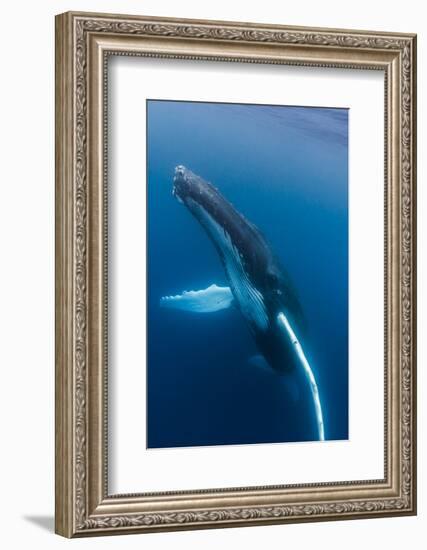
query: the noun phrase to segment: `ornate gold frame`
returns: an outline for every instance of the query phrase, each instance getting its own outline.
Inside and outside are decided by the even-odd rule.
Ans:
[[[56,532],[67,537],[140,532],[416,514],[416,275],[415,159],[416,89],[416,36],[409,34],[302,28],[213,21],[201,21],[84,13],[66,13],[56,17],[56,512]],[[366,68],[385,72],[385,179],[386,277],[385,315],[386,337],[385,388],[385,479],[357,482],[312,484],[289,486],[108,496],[106,473],[106,295],[104,272],[106,258],[105,239],[105,177],[106,57],[113,54],[255,63],[290,64],[326,67]]]

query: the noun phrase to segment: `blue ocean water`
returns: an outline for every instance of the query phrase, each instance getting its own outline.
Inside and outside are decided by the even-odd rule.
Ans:
[[[348,439],[348,111],[344,109],[148,100],[147,105],[147,140],[148,262],[147,447],[167,447],[304,441],[316,439],[300,398],[295,404],[293,394],[286,389],[275,372],[258,367],[249,359],[259,352],[240,312],[234,308],[207,314],[160,308],[159,301],[162,296],[206,288],[213,283],[224,286],[228,284],[216,250],[200,225],[172,195],[174,168],[181,164],[213,184],[246,218],[259,227],[290,276],[303,309],[305,321],[304,349],[318,384],[324,419],[326,440]]]

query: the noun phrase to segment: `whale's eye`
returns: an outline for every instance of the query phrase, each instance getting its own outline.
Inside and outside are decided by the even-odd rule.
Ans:
[[[277,274],[274,272],[269,271],[267,274],[268,281],[271,286],[276,286],[279,280]]]

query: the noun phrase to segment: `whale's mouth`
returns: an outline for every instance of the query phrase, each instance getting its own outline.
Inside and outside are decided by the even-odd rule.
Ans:
[[[178,191],[176,186],[174,185],[172,189],[172,194],[176,199],[179,203],[184,204],[184,202]]]

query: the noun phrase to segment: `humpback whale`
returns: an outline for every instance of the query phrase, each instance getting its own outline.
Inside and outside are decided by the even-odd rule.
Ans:
[[[186,291],[179,295],[162,297],[160,301],[160,306],[204,313],[208,313],[234,306],[240,311],[247,324],[265,363],[283,377],[293,377],[296,373],[300,380],[304,380],[311,398],[313,412],[316,422],[319,441],[325,439],[323,416],[318,387],[312,370],[301,343],[302,310],[290,279],[259,229],[242,215],[213,185],[180,164],[175,169],[172,192],[175,198],[187,208],[204,229],[218,252],[230,287],[220,287],[214,284],[205,289],[197,291]]]

